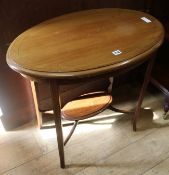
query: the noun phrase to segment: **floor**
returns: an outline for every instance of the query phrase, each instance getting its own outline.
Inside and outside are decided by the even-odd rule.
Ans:
[[[66,169],[61,169],[59,166],[59,162],[55,132],[55,128],[49,129],[44,129],[40,130],[36,128],[35,122],[30,123],[11,132],[5,132],[1,126],[0,132],[0,174],[7,175],[90,175],[169,175],[169,119],[163,119],[163,112],[162,108],[163,94],[153,94],[147,93],[143,104],[137,132],[132,132],[131,121],[131,115],[126,115],[118,113],[113,113],[108,110],[91,119],[79,124],[74,134],[71,139],[65,147],[66,165]],[[121,102],[114,100],[116,105],[125,108],[134,108],[135,103],[135,99],[125,99],[125,102]],[[64,136],[70,131],[70,126],[67,126],[63,128]],[[129,92],[128,97],[134,91],[130,88],[125,88],[125,92]]]

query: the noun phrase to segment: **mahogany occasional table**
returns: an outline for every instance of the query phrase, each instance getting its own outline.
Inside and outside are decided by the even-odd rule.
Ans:
[[[163,28],[160,22],[153,17],[145,13],[132,10],[107,8],[108,9],[97,9],[84,11],[63,15],[44,22],[24,32],[15,39],[10,46],[7,53],[7,62],[10,67],[17,72],[35,81],[45,81],[49,83],[53,105],[53,110],[55,117],[55,121],[61,169],[65,167],[64,152],[64,146],[61,119],[61,111],[59,95],[59,84],[69,83],[73,81],[81,81],[85,79],[104,76],[113,76],[116,74],[130,70],[146,61],[148,62],[144,81],[140,93],[133,117],[133,130],[136,130],[136,122],[140,113],[141,106],[145,91],[149,81],[154,58],[157,50],[163,42],[164,34]]]

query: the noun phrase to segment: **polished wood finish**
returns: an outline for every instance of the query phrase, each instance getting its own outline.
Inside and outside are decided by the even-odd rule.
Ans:
[[[163,40],[163,26],[153,17],[144,13],[135,11],[118,9],[100,9],[98,10],[91,10],[69,14],[44,22],[28,30],[15,39],[9,48],[7,54],[7,62],[12,69],[30,76],[34,76],[44,78],[44,77],[48,78],[83,77],[95,74],[103,73],[123,67],[127,64],[127,65],[136,63],[143,59],[142,53],[149,54],[158,48],[161,44]],[[115,50],[121,50],[122,54],[116,56],[111,53]],[[146,17],[152,21],[151,23],[147,23],[140,19],[142,17]]]
[[[62,1],[56,0],[50,0],[50,4],[48,0],[35,0],[37,1],[31,0],[14,1],[8,0],[1,0],[0,5],[0,14],[1,18],[0,23],[0,31],[1,35],[0,46],[0,66],[1,72],[0,72],[2,79],[0,81],[1,82],[0,89],[0,99],[6,99],[4,104],[4,100],[0,101],[0,105],[3,109],[4,117],[3,115],[4,123],[3,123],[7,128],[9,124],[12,128],[27,122],[36,116],[34,115],[28,115],[27,111],[29,110],[33,112],[33,108],[25,103],[24,107],[25,111],[21,108],[15,110],[22,110],[23,114],[24,115],[18,114],[15,115],[11,110],[11,114],[9,114],[9,108],[6,106],[14,106],[17,104],[19,106],[23,105],[22,100],[24,99],[27,104],[25,96],[20,96],[21,92],[25,94],[29,93],[31,95],[26,97],[28,101],[32,100],[32,96],[30,92],[30,84],[25,80],[20,78],[16,78],[17,74],[11,71],[7,66],[5,57],[7,49],[14,38],[22,32],[27,29],[41,22],[50,18],[70,12],[82,10],[86,9],[114,7],[118,8],[122,8],[135,9],[139,10],[144,8],[144,0],[108,0],[75,0],[71,1],[63,0]],[[155,13],[161,11],[166,14],[168,10],[166,3],[169,1],[163,0],[161,1],[155,1],[158,2],[156,8]],[[15,86],[8,86],[11,88],[6,89],[6,84],[10,84],[10,79],[15,80]],[[11,98],[10,94],[14,94],[21,102],[14,100],[17,98]],[[164,3],[165,10],[160,5]],[[26,119],[23,120],[18,116],[22,116]],[[2,78],[7,76],[9,78]],[[15,121],[19,121],[16,124]]]
[[[75,11],[94,8],[113,7],[140,9],[142,8],[143,4],[141,0],[136,2],[132,0],[114,0],[110,1],[100,0],[75,0],[71,1],[65,0],[50,0],[50,2],[47,0],[24,0],[20,1],[14,0],[0,0],[0,14],[1,18],[0,23],[0,31],[1,35],[0,44],[0,97],[0,105],[2,109],[3,113],[2,120],[4,125],[7,130],[12,129],[27,122],[28,122],[36,117],[33,102],[30,85],[29,81],[27,81],[19,76],[14,72],[10,70],[6,63],[6,55],[7,49],[12,41],[21,33],[27,29],[47,19]],[[13,96],[11,99],[11,95],[15,94],[15,99]],[[13,87],[13,81],[15,82]],[[7,85],[10,88],[6,88]],[[16,110],[16,113],[13,111]]]
[[[79,120],[83,120],[96,115],[108,108],[112,103],[112,96],[110,95],[106,92],[92,92],[94,93],[85,94],[67,103],[61,110],[62,117],[66,119],[67,120],[74,121],[74,124],[70,132],[66,138],[64,142],[64,145],[66,145],[69,140],[74,132]]]
[[[95,115],[100,112],[107,108],[112,102],[112,97],[111,95],[99,94],[94,95],[96,96],[90,97],[85,97],[85,96],[79,99],[74,100],[66,104],[62,109],[62,113],[64,118],[68,120],[81,120],[89,117]]]
[[[74,82],[72,81],[65,84],[61,84],[60,87],[60,94],[61,108],[67,103],[75,99],[83,94],[87,94],[93,92],[99,92],[107,90],[107,88],[110,84],[109,79],[108,77],[102,77],[104,78],[97,77],[99,78],[93,78],[81,81]],[[38,127],[40,128],[44,128],[45,126],[44,122],[48,116],[46,112],[52,110],[52,102],[50,92],[50,87],[48,83],[49,82],[40,81],[42,82],[32,82],[32,89],[35,105],[36,110]]]
[[[62,131],[61,114],[61,108],[59,92],[59,86],[58,82],[54,81],[55,80],[50,80],[49,84],[50,84],[51,93],[53,108],[53,110],[55,118],[55,122],[57,138],[59,154],[60,158],[60,164],[61,168],[65,168],[64,150],[63,134]]]
[[[67,83],[71,82],[70,78],[74,79],[81,78],[90,78],[93,76],[102,76],[99,74],[108,74],[121,71],[126,71],[150,59],[163,42],[164,34],[163,28],[160,22],[150,15],[140,12],[124,9],[96,9],[94,10],[84,11],[70,14],[55,18],[40,24],[28,30],[15,39],[9,48],[7,55],[7,62],[11,68],[20,73],[37,80],[46,79],[50,86],[55,121],[60,159],[61,168],[65,168],[62,127],[61,120],[61,107],[59,86],[64,82],[67,81]],[[149,61],[148,67],[136,110],[135,112],[134,121],[137,119],[140,113],[140,109],[144,94],[149,81],[149,77],[151,72],[151,61]],[[152,22],[147,23],[141,19],[143,16]],[[120,50],[121,54],[113,55],[113,51]],[[133,127],[136,131],[136,123],[135,121]]]

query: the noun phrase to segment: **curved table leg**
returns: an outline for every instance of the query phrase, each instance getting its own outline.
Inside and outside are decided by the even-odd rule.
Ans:
[[[145,93],[147,87],[151,77],[151,73],[154,61],[154,58],[151,58],[148,62],[148,63],[146,71],[144,78],[144,82],[143,82],[139,97],[137,103],[135,111],[133,118],[133,131],[136,131],[136,125],[138,118],[139,117],[142,103]]]
[[[65,146],[71,137],[74,132],[76,127],[78,123],[78,120],[75,120],[74,124],[70,132],[66,138],[64,142],[64,146]]]
[[[59,93],[59,87],[58,83],[54,80],[50,80],[50,88],[52,101],[53,107],[54,116],[55,120],[56,131],[57,137],[58,146],[60,161],[60,166],[61,168],[65,168],[64,150],[63,135],[62,131],[61,114],[61,109]]]

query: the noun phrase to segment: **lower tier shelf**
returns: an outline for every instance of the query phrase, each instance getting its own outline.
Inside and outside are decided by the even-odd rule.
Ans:
[[[93,94],[90,94],[84,95],[66,104],[62,109],[62,116],[67,120],[74,120],[72,121],[78,120],[82,120],[93,116],[101,112],[107,108],[112,102],[112,96],[108,94],[104,94],[97,93]]]

